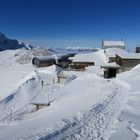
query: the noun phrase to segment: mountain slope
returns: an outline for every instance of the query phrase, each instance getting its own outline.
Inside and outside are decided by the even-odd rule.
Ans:
[[[0,32],[0,51],[9,50],[13,50],[21,48],[25,48],[25,49],[29,50],[33,48],[34,47],[29,44],[21,43],[20,43],[16,40],[15,39],[11,39],[7,38],[4,34]]]

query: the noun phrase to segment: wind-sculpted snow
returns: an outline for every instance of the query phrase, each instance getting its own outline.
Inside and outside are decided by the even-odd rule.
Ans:
[[[37,90],[38,92],[38,86],[37,88],[38,83],[38,79],[34,77],[33,77],[29,79],[17,88],[17,90],[13,91],[13,93],[4,99],[0,102],[0,120],[1,124],[3,122],[11,121],[11,118],[13,121],[14,117],[12,116],[16,116],[16,119],[17,117],[18,119],[17,114],[20,114],[22,111],[22,113],[26,110],[27,113],[27,106],[29,106],[30,102],[38,93]]]

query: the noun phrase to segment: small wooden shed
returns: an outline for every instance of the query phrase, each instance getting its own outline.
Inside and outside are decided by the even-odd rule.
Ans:
[[[117,74],[118,72],[119,74],[119,69],[121,68],[118,64],[114,63],[109,63],[106,65],[100,67],[103,68],[104,68],[104,78],[115,78]]]
[[[50,102],[46,103],[34,102],[31,103],[31,104],[36,106],[36,111],[37,111],[42,108],[46,106],[50,106]]]
[[[93,53],[87,53],[83,54],[79,54],[75,55],[72,59],[72,63],[70,64],[70,68],[73,69],[83,69],[83,71],[86,67],[91,66],[95,65],[94,64],[94,57]]]

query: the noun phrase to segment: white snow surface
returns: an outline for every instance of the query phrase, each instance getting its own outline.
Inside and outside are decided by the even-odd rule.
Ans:
[[[54,139],[57,137],[69,139],[76,139],[77,136],[80,139],[86,139],[96,137],[94,138],[103,137],[108,137],[109,133],[105,131],[110,129],[113,122],[113,118],[117,116],[119,112],[120,105],[122,104],[123,94],[121,94],[121,89],[123,89],[119,83],[115,83],[112,81],[108,81],[93,74],[88,74],[88,73],[84,75],[77,78],[68,84],[63,85],[51,94],[56,95],[51,99],[53,100],[50,107],[46,107],[34,113],[28,114],[26,116],[19,118],[23,121],[16,121],[18,114],[10,119],[15,121],[10,123],[9,124],[9,120],[5,119],[8,121],[8,125],[2,126],[1,125],[0,138],[3,139],[40,139],[38,138]],[[29,92],[27,87],[26,96],[32,93],[32,85],[34,80],[30,80],[29,84],[26,82],[29,87]],[[17,93],[19,97],[19,94],[23,95],[26,94],[22,91],[25,87],[21,88],[21,93]],[[24,105],[20,103],[18,109],[22,110]],[[2,104],[11,104],[10,101],[3,101]],[[33,93],[36,93],[35,87],[33,85]],[[47,93],[48,86],[45,86],[46,90],[43,91]],[[22,96],[22,98],[27,105],[28,101],[26,101]],[[83,121],[87,121],[85,125],[83,125]],[[104,126],[100,129],[100,123]],[[95,127],[99,127],[98,133]],[[93,126],[92,130],[90,127],[91,123]],[[72,129],[72,124],[75,130],[74,132]],[[85,116],[88,119],[83,120]],[[105,129],[105,125],[109,126]],[[114,114],[108,114],[110,112]],[[59,135],[60,132],[63,135]],[[17,103],[18,105],[18,101],[16,99]],[[106,112],[108,115],[106,117]],[[64,128],[67,126],[69,128]],[[91,132],[94,130],[96,132]],[[120,86],[120,89],[117,87]],[[3,119],[1,119],[3,123]],[[87,130],[83,130],[87,128]],[[116,103],[119,102],[119,104]],[[19,107],[22,106],[22,108]],[[89,116],[86,115],[89,114]],[[53,89],[48,89],[51,90]],[[27,98],[30,99],[32,98]],[[46,100],[47,102],[47,97]],[[98,123],[99,120],[99,125]]]
[[[73,57],[73,62],[94,62],[96,66],[97,65],[102,65],[108,62],[107,61],[106,55],[105,55],[103,50],[98,50],[100,51],[92,52],[92,53],[78,54]]]
[[[1,51],[0,54],[0,86],[1,84],[0,93],[0,100],[1,100],[6,97],[6,96],[10,94],[11,91],[15,90],[18,86],[21,80],[31,72],[36,69],[32,65],[31,60],[34,56],[38,54],[39,55],[43,53],[43,52],[42,48],[39,52],[39,50],[32,50],[18,49],[16,50],[9,50]],[[47,54],[46,50],[44,50],[44,54]]]
[[[140,53],[136,53],[128,52],[127,50],[118,48],[108,48],[104,50],[104,51],[108,58],[109,57],[115,57],[116,55],[116,54],[120,56],[121,58],[128,59],[140,59]]]
[[[0,100],[1,100],[6,97],[6,96],[10,94],[10,92],[16,89],[17,87],[17,86],[24,76],[28,75],[29,72],[33,71],[34,67],[30,64],[21,65],[15,62],[17,57],[13,56],[19,52],[19,50],[7,50],[5,51],[0,52],[0,80],[1,78],[0,83],[1,86],[0,91]]]
[[[124,49],[118,48],[108,48],[104,50],[104,51],[108,58],[109,57],[115,57],[117,53],[119,56],[121,54],[126,55],[124,54],[128,54],[128,51]]]
[[[88,54],[81,54],[87,57],[92,54],[91,58],[95,60],[95,66],[87,67],[85,72],[64,71],[63,73],[68,79],[62,83],[58,83],[57,74],[56,76],[55,65],[47,68],[35,69],[30,63],[21,65],[17,63],[14,54],[19,54],[18,50],[8,51],[0,52],[0,75],[1,79],[0,96],[1,97],[0,104],[0,140],[16,140],[20,139],[25,140],[39,140],[37,139],[46,140],[64,139],[73,140],[85,140],[96,139],[94,140],[109,139],[113,140],[122,139],[126,140],[129,139],[140,139],[140,123],[139,119],[140,115],[139,104],[140,106],[139,93],[140,65],[138,65],[130,71],[118,74],[116,79],[112,79],[108,80],[101,77],[103,71],[100,69],[100,65],[107,64],[107,59],[103,49],[96,52]],[[33,102],[50,103],[50,106],[46,106],[36,112]]]
[[[140,59],[140,53],[120,53],[119,56],[124,59]]]
[[[113,132],[111,136],[111,139],[114,140],[121,139],[125,140],[132,139],[140,139],[140,107],[139,109],[140,103],[140,85],[139,87],[140,79],[140,75],[139,77],[140,71],[140,65],[138,65],[131,70],[127,72],[122,73],[118,75],[118,80],[120,80],[128,84],[130,89],[129,88],[129,92],[127,94],[126,102],[124,106],[123,107],[122,112],[119,117],[118,119],[119,121],[116,126],[116,127]]]

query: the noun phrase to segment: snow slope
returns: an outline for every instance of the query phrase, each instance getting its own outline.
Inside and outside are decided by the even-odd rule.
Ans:
[[[139,87],[140,79],[140,65],[137,65],[136,67],[129,71],[118,75],[118,79],[122,81],[122,82],[126,82],[130,87],[130,89],[128,93],[127,94],[126,103],[123,107],[123,109],[118,119],[118,122],[115,129],[113,131],[111,138],[113,140],[121,139],[125,140],[132,139],[136,139],[136,140],[140,139],[140,104],[140,85]]]
[[[100,51],[92,52],[92,53],[78,54],[73,57],[73,62],[94,62],[96,66],[100,66],[106,64],[107,63],[107,59],[105,54],[103,50],[98,50]]]
[[[38,81],[37,77],[31,77],[30,79],[19,86],[18,87],[17,89],[12,92],[11,93],[11,94],[0,102],[0,121],[6,123],[10,120],[10,121],[17,118],[17,116],[14,115],[18,115],[18,118],[20,117],[21,113],[23,113],[29,111],[31,111],[26,107],[28,107],[31,101],[38,93]],[[29,83],[32,82],[32,84]]]
[[[6,96],[10,94],[10,92],[16,89],[18,84],[22,79],[24,76],[28,75],[29,72],[33,71],[34,67],[30,64],[21,65],[15,62],[16,60],[15,54],[16,54],[20,51],[18,50],[7,50],[5,51],[0,52],[0,80],[1,78],[0,83],[1,86],[0,91],[0,100],[1,100],[6,97]]]
[[[0,100],[1,100],[10,94],[10,92],[16,89],[20,81],[27,75],[35,69],[32,65],[32,61],[31,63],[33,57],[41,55],[52,55],[44,48],[45,49],[40,49],[34,48],[36,49],[29,50],[23,49],[9,50],[1,51],[0,54],[0,79],[3,79],[1,80],[0,81],[0,86],[1,84],[0,93]]]
[[[28,43],[22,43],[24,42],[20,43],[15,39],[11,39],[7,38],[4,34],[0,32],[0,51],[9,50],[14,50],[22,48],[24,48],[28,50],[29,50],[33,49],[33,46]]]
[[[41,86],[41,81],[44,80],[44,84],[52,83],[54,78],[54,82],[56,77],[56,76],[53,71],[54,67],[53,65],[52,67],[48,68],[48,72],[46,72],[47,77],[46,81],[42,78],[44,78],[44,75],[42,75],[44,72],[46,70],[43,70],[43,73],[39,71],[36,70],[29,75],[24,78],[19,84],[16,90],[12,91],[11,94],[0,102],[0,121],[4,123],[13,120],[19,120],[22,115],[23,114],[27,114],[25,113],[30,112],[34,110],[34,108],[30,105],[33,100],[38,99],[38,96],[42,96],[44,94],[41,94],[42,87]],[[41,95],[38,95],[39,94]]]
[[[51,104],[50,107],[46,107],[36,112],[27,115],[20,121],[16,121],[12,122],[7,125],[1,126],[0,139],[22,139],[57,139],[55,138],[62,139],[94,139],[92,138],[98,139],[104,137],[108,138],[114,120],[118,115],[120,111],[120,107],[123,103],[124,95],[122,93],[125,89],[121,86],[119,82],[109,81],[90,73],[89,75],[88,73],[75,79],[68,84],[61,85],[61,87],[56,91],[51,94],[56,95]],[[48,92],[45,89],[44,92]]]

